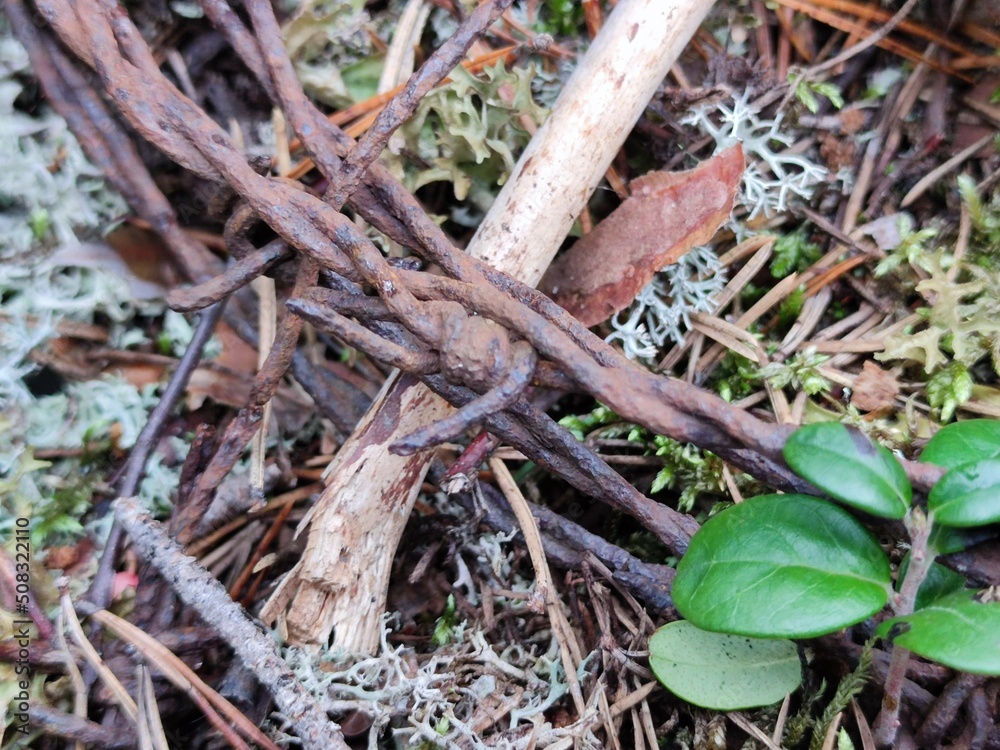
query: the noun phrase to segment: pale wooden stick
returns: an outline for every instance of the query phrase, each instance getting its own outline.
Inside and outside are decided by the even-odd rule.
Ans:
[[[554,636],[558,643],[567,680],[578,714],[582,716],[585,710],[585,704],[576,672],[582,658],[577,642],[558,598],[545,553],[537,523],[526,501],[504,462],[494,457],[489,460],[489,465],[494,474],[498,486],[508,501],[521,528],[536,576],[536,593],[542,597],[550,620]]]
[[[641,112],[713,4],[713,0],[621,0],[558,99],[550,117],[533,138],[469,248],[469,252],[526,283],[536,284]],[[428,453],[403,458],[388,453],[388,446],[407,434],[447,415],[451,407],[416,381],[405,376],[383,392],[329,467],[330,484],[315,508],[306,552],[260,613],[265,621],[276,621],[293,643],[321,649],[331,642],[351,652],[371,652],[376,648],[392,557],[429,462]]]
[[[478,256],[495,267],[506,270],[528,284],[536,285],[640,115],[713,4],[710,0],[624,0],[618,4],[563,90],[552,112],[531,141],[472,241]]]
[[[263,367],[276,336],[277,323],[276,312],[276,292],[274,279],[266,276],[260,276],[251,283],[259,298],[259,328],[258,369]],[[264,407],[259,429],[255,434],[251,443],[250,484],[256,510],[264,506],[265,457],[267,437],[272,411],[272,401],[268,400]]]

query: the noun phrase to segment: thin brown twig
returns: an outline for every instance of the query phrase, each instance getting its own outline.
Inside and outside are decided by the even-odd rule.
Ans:
[[[159,401],[150,414],[123,469],[123,475],[119,488],[120,495],[131,496],[137,492],[148,461],[165,427],[168,418],[184,393],[191,376],[201,359],[201,355],[223,312],[226,304],[224,300],[216,303],[202,313],[191,339]],[[112,527],[102,553],[98,569],[88,591],[87,598],[99,607],[107,607],[110,602],[114,576],[114,567],[121,538],[121,527],[115,522]]]
[[[488,461],[499,486],[506,497],[521,527],[535,572],[537,592],[541,597],[550,620],[553,634],[559,644],[564,670],[578,716],[584,716],[585,705],[577,674],[581,656],[579,648],[559,600],[548,565],[537,524],[526,501],[503,462],[495,457]]]

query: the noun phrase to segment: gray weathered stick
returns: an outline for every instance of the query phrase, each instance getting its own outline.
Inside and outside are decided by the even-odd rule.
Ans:
[[[348,749],[338,726],[329,720],[326,714],[291,671],[280,655],[273,639],[263,630],[253,623],[244,610],[232,600],[223,585],[191,557],[185,555],[181,547],[168,536],[162,526],[148,516],[134,498],[119,498],[114,505],[115,516],[138,551],[158,569],[184,603],[196,610],[205,622],[223,637],[243,663],[271,693],[279,710],[288,719],[305,748],[344,750]]]

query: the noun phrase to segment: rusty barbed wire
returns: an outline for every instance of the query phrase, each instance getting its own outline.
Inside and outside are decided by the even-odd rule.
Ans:
[[[269,225],[301,257],[291,308],[314,313],[320,268],[351,282],[353,296],[362,296],[359,284],[368,284],[378,296],[378,315],[366,318],[360,301],[339,303],[355,320],[330,307],[334,330],[374,357],[425,377],[442,372],[435,389],[466,402],[468,393],[486,393],[505,377],[508,395],[495,403],[509,404],[505,414],[516,425],[518,392],[531,376],[525,354],[519,358],[517,372],[492,370],[484,364],[481,344],[494,343],[521,351],[529,344],[543,367],[560,374],[625,418],[683,442],[696,443],[779,489],[803,490],[781,459],[781,450],[792,427],[767,423],[697,387],[638,368],[536,291],[458,251],[415,201],[382,167],[370,162],[379,138],[385,138],[415,104],[416,83],[399,94],[378,135],[352,160],[353,141],[327,121],[303,93],[277,35],[277,24],[267,2],[248,3],[256,38],[218,0],[204,0],[205,11],[239,49],[248,51],[248,66],[272,93],[330,185],[323,200],[273,177],[258,175],[227,134],[160,73],[145,43],[116,0],[37,0],[38,9],[81,60],[94,68],[106,93],[136,131],[183,166],[206,178],[229,183],[246,206],[243,210]],[[286,372],[302,318],[289,314],[265,368],[259,374],[249,406],[239,414],[195,491],[206,495],[231,468],[253,434],[259,407],[270,397]],[[170,299],[186,310],[217,301],[274,265],[287,253],[273,245],[245,250],[244,259],[208,284],[174,294]],[[392,265],[339,209],[363,187],[376,202],[354,206],[363,216],[405,241],[415,253],[441,268],[448,276],[433,275]],[[563,430],[553,423],[536,429],[545,438],[514,445],[534,459],[554,444],[567,447],[553,437]],[[458,43],[434,60],[439,67],[415,73],[415,81],[440,80],[460,54]],[[388,318],[405,334],[404,352],[383,338]],[[457,420],[438,433],[425,433],[425,439],[399,447],[408,450],[423,446],[431,434],[449,433],[468,422]],[[478,338],[486,319],[494,324],[485,342]],[[565,476],[578,487],[583,480],[577,475]],[[464,415],[495,410],[476,407]]]

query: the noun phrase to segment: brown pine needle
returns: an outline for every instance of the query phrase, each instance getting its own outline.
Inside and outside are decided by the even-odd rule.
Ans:
[[[847,33],[855,33],[865,37],[869,36],[872,32],[865,26],[855,21],[811,4],[802,0],[776,0],[781,4],[803,13],[827,25]],[[959,79],[969,81],[968,77],[951,67],[943,64],[902,43],[890,38],[883,38],[876,45],[892,53],[915,62],[923,62],[934,69],[939,70]]]
[[[878,7],[845,0],[776,0],[781,4],[791,8],[797,5],[819,7],[856,17],[857,19],[879,24],[883,24],[892,18],[893,14]],[[968,54],[968,48],[960,43],[918,22],[904,19],[896,26],[900,31],[936,44],[960,55]],[[801,12],[808,13],[808,11],[795,8]]]

